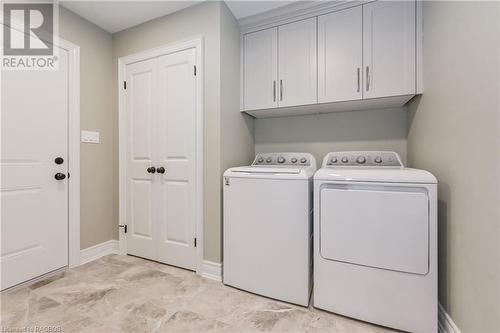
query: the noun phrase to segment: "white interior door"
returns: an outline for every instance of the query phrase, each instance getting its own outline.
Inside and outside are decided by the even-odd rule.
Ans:
[[[362,88],[362,6],[355,7],[343,10],[324,15],[318,17],[318,102],[320,103],[344,101],[362,99]]]
[[[65,50],[59,49],[59,69],[46,71],[2,71],[1,106],[1,181],[0,186],[1,208],[1,286],[2,290],[68,265],[68,135],[68,54]],[[66,178],[59,180],[55,179],[56,173],[62,173]],[[61,165],[54,162],[58,156],[64,160]]]
[[[196,78],[194,71],[196,60],[196,50],[192,48],[151,59],[134,63],[126,66],[126,112],[128,140],[127,145],[126,197],[127,253],[190,269],[196,269],[195,235],[196,231],[196,140],[197,136],[196,125]]]
[[[244,110],[250,110],[274,108],[278,106],[277,99],[277,46],[277,27],[264,30],[244,35],[243,40],[243,70]]]
[[[157,233],[155,229],[155,203],[154,182],[157,174],[149,173],[148,169],[154,166],[156,152],[155,131],[157,103],[155,99],[156,75],[156,68],[157,60],[153,59],[132,64],[127,66],[126,78],[127,82],[126,106],[127,110],[127,130],[128,134],[127,151],[127,181],[126,188],[127,216],[127,248],[129,253],[154,260],[156,255],[155,237]]]
[[[195,161],[196,155],[196,83],[193,69],[195,62],[196,52],[194,48],[163,56],[158,59],[159,80],[158,85],[159,89],[158,128],[158,133],[156,141],[158,149],[158,167],[166,169],[163,174],[161,168],[158,172],[157,183],[159,188],[158,199],[158,261],[190,269],[196,269],[196,253],[194,244],[196,209],[195,205],[196,167]]]
[[[279,39],[278,51],[279,55],[278,67],[279,87],[279,106],[282,107],[317,103],[317,28],[316,17],[312,18],[280,26],[278,31]]]
[[[364,85],[363,98],[371,98],[415,94],[416,90],[415,63],[416,52],[415,1],[376,1],[363,5],[363,43]]]

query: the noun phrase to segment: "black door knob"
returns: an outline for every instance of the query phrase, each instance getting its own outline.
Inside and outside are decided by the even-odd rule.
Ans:
[[[64,159],[62,157],[58,157],[56,158],[55,158],[54,162],[59,165],[64,163]]]
[[[166,170],[165,169],[164,167],[159,167],[158,169],[157,167],[157,172],[161,174],[164,174]]]
[[[156,168],[154,167],[148,167],[147,170],[148,173],[150,173],[154,174],[156,172]]]
[[[64,180],[66,177],[67,176],[63,173],[56,173],[54,177],[57,180]]]

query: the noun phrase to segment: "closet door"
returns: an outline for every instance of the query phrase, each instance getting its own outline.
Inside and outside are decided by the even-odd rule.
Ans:
[[[416,93],[415,64],[416,37],[415,28],[415,1],[376,1],[363,6],[363,41],[364,87],[363,94],[364,98],[372,98],[412,94]]]
[[[243,102],[244,110],[251,110],[273,108],[278,107],[277,98],[277,28],[273,28],[247,34],[243,38]]]
[[[193,270],[196,268],[195,234],[196,208],[196,135],[196,78],[193,73],[196,57],[196,49],[189,49],[160,57],[158,61],[158,108],[157,135],[155,140],[158,150],[157,176],[158,192],[157,220],[158,226],[158,261]]]
[[[158,218],[156,211],[158,205],[155,187],[156,173],[152,173],[151,168],[155,167],[155,161],[157,138],[155,124],[156,104],[156,58],[128,65],[126,71],[127,90],[126,95],[127,126],[128,140],[127,144],[126,189],[126,211],[128,231],[127,236],[127,253],[150,259],[156,260],[156,250],[155,239],[157,232],[155,223]]]
[[[345,101],[362,99],[362,79],[361,75],[362,67],[362,6],[359,6],[324,15],[318,17],[318,103]]]
[[[279,41],[278,47],[279,57],[278,65],[279,87],[279,106],[282,107],[309,104],[313,104],[317,102],[317,41],[316,17],[280,26],[278,27]]]

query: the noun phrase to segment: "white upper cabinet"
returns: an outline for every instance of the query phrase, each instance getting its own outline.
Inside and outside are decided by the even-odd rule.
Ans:
[[[317,46],[316,17],[284,25],[278,27],[278,68],[279,90],[279,107],[284,107],[317,103]]]
[[[244,110],[252,110],[273,108],[278,106],[277,89],[277,27],[247,34],[243,36],[243,106]]]
[[[351,2],[324,1],[295,11],[273,16],[272,20],[278,22],[274,27],[270,17],[264,16],[260,21],[253,18],[242,26],[242,60],[241,109],[245,112],[259,118],[343,111],[401,107],[415,95],[422,92],[422,2],[409,0],[389,1],[377,1]],[[296,22],[298,16],[304,18]]]
[[[412,94],[416,94],[416,46],[415,1],[376,1],[363,6],[363,53],[364,75],[364,98],[374,98]]]
[[[362,6],[359,6],[324,15],[318,17],[318,102],[321,103],[354,100],[362,99],[362,45],[363,41],[362,30]]]

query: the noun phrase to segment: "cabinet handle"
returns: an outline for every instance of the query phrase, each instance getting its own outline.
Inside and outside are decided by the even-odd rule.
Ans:
[[[280,81],[280,101],[284,100],[283,99],[283,84],[281,79]]]
[[[369,70],[369,66],[366,66],[366,91],[369,91],[370,85],[370,79]]]
[[[273,101],[276,102],[276,80],[273,80]]]
[[[359,94],[360,90],[360,69],[358,66],[357,71],[357,91]]]

